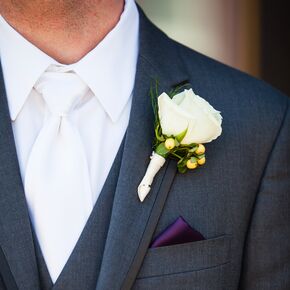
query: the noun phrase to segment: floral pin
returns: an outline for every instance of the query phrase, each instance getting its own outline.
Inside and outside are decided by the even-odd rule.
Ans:
[[[206,163],[204,143],[208,143],[214,140],[220,136],[222,132],[222,117],[219,111],[217,111],[205,100],[199,96],[194,94],[193,89],[184,89],[184,86],[178,87],[174,89],[168,94],[164,92],[158,96],[158,87],[156,82],[156,89],[151,88],[150,92],[155,118],[155,138],[150,162],[145,174],[138,188],[138,197],[142,203],[150,191],[152,182],[155,176],[164,164],[167,158],[173,158],[177,160],[177,168],[180,173],[185,173],[188,169],[193,170]]]

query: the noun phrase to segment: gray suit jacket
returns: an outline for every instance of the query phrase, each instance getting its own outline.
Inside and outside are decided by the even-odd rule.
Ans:
[[[126,136],[120,174],[114,200],[112,214],[96,290],[160,289],[173,290],[193,289],[200,290],[242,289],[249,290],[290,290],[290,172],[289,100],[285,96],[263,82],[213,60],[172,41],[149,22],[141,12],[140,21],[140,50],[131,116]],[[152,148],[153,130],[153,115],[148,91],[153,78],[158,78],[161,85],[160,91],[169,90],[173,85],[189,79],[194,91],[207,100],[216,108],[221,111],[224,118],[222,137],[207,146],[207,164],[198,170],[181,175],[176,172],[176,162],[170,159],[159,173],[148,198],[141,204],[138,199],[136,189],[145,172]],[[20,176],[3,80],[1,73],[0,88],[0,289],[38,290],[39,286],[36,262],[28,213]],[[180,215],[205,236],[206,240],[202,241],[150,249],[149,245],[152,239],[161,232]]]

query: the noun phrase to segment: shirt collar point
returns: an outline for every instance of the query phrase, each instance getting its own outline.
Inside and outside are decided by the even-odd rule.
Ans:
[[[110,106],[105,106],[102,104],[105,111],[108,116],[112,122],[113,123],[118,123],[116,122],[120,119],[121,113],[122,115],[123,106],[122,109],[115,109]]]
[[[17,118],[19,114],[21,109],[20,110],[11,108],[10,110],[9,108],[10,118],[12,122],[16,121]]]

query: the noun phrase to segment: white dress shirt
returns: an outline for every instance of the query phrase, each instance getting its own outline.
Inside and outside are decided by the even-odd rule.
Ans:
[[[81,79],[90,87],[89,93],[85,96],[73,117],[73,121],[79,130],[84,146],[88,163],[94,204],[96,202],[113,163],[127,128],[130,113],[132,94],[135,78],[138,49],[139,16],[135,1],[127,0],[124,10],[118,23],[108,35],[91,51],[79,61],[66,67],[76,72]],[[47,108],[40,95],[32,88],[43,72],[51,65],[58,67],[64,66],[46,54],[28,41],[15,30],[0,15],[0,55],[13,130],[21,175],[24,181],[27,162],[31,149],[42,126]]]

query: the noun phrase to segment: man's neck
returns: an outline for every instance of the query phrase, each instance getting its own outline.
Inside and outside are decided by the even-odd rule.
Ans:
[[[59,1],[49,0],[45,1],[41,0],[18,0],[14,1],[8,0],[0,1],[0,14],[5,18],[8,23],[29,41],[59,62],[65,64],[70,64],[76,62],[90,51],[115,27],[119,20],[124,8],[124,0],[63,0]]]

